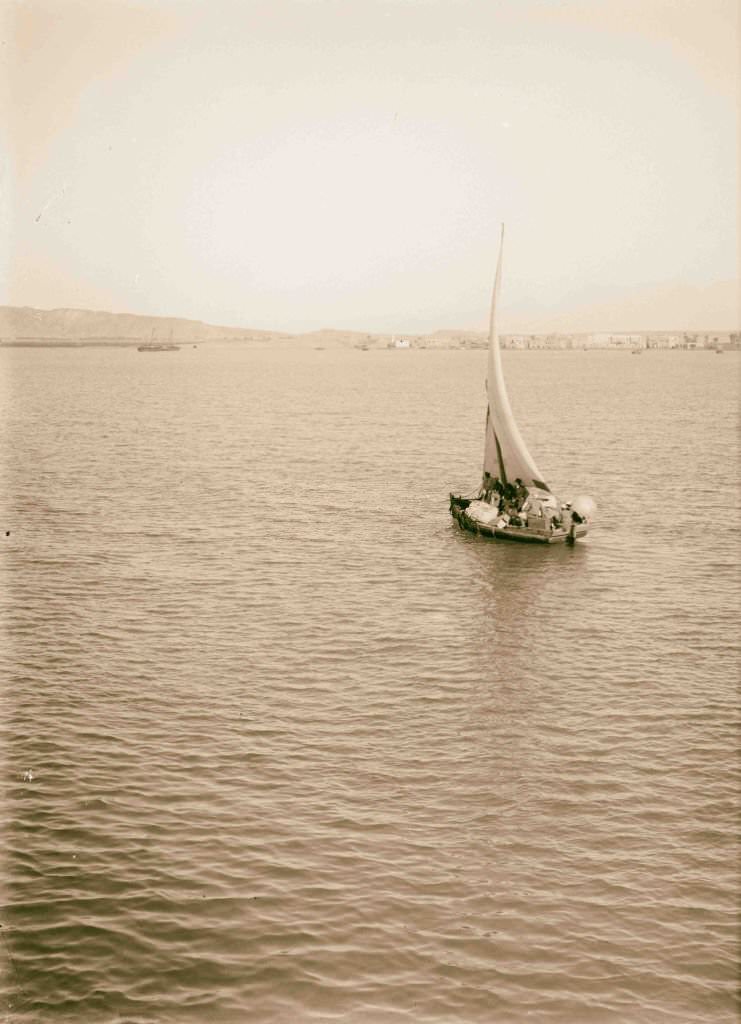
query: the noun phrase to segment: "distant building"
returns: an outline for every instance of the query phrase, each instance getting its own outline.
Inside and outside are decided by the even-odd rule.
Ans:
[[[658,332],[651,332],[645,335],[645,340],[646,348],[651,349],[676,349],[684,347],[683,335],[678,333]]]
[[[582,350],[588,347],[592,347],[590,334],[564,334],[552,333],[550,334],[519,334],[503,335],[500,339],[503,349],[528,350]]]
[[[638,347],[643,347],[644,343],[643,335],[639,333],[597,333],[591,335],[589,339],[589,347],[615,349],[632,349]]]

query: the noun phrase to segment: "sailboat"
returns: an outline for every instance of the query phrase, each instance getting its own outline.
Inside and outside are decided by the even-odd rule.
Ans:
[[[177,351],[181,347],[177,344],[173,343],[172,336],[172,330],[170,331],[169,342],[155,342],[154,338],[155,330],[153,327],[152,329],[150,341],[142,344],[138,346],[138,351],[142,352],[165,351]]]
[[[503,377],[501,352],[497,330],[497,310],[501,281],[504,228],[503,224],[490,313],[488,367],[486,388],[488,401],[485,430],[484,459],[482,485],[474,495],[468,497],[450,494],[450,512],[461,527],[488,537],[546,544],[562,542],[572,543],[587,534],[596,506],[591,498],[583,495],[571,501],[561,501],[552,492],[525,445],[513,416]]]

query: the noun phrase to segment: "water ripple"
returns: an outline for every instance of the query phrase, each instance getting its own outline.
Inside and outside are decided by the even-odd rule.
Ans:
[[[737,393],[727,362],[692,353],[650,353],[641,362],[610,353],[506,353],[512,397],[523,431],[556,485],[593,491],[602,513],[588,544],[548,552],[485,542],[456,530],[444,505],[448,489],[471,489],[480,460],[481,360],[477,352],[274,352],[205,345],[157,367],[128,350],[6,350],[15,383],[2,426],[6,487],[0,507],[11,534],[0,551],[3,699],[6,888],[1,933],[8,958],[3,1010],[10,1024],[43,1021],[244,1024],[518,1023],[531,1019],[548,1024],[730,1024],[737,1019],[738,585],[735,507],[708,524],[687,511],[686,480],[703,480],[708,494],[727,494],[728,465],[738,465]]]

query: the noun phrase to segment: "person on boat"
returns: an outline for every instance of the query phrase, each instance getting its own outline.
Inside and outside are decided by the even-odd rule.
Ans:
[[[574,545],[576,538],[576,529],[577,525],[583,522],[583,519],[576,510],[570,509],[570,516],[571,520],[568,533],[566,540],[569,544]]]
[[[492,477],[487,471],[484,475],[483,496],[483,500],[493,504],[495,500],[498,505],[502,485],[498,477]],[[493,501],[493,495],[497,496]]]
[[[519,508],[522,508],[529,494],[529,490],[524,484],[520,477],[515,479],[515,494],[517,503]]]
[[[496,503],[497,507],[501,510],[502,503],[503,485],[497,476],[493,481],[492,494],[493,496],[492,500],[492,504]]]
[[[507,490],[508,485],[505,485],[501,499],[502,510],[511,513],[516,510],[516,505],[514,497]]]
[[[557,512],[553,507],[544,505],[543,509],[544,523],[544,528],[546,533],[551,533],[560,526],[560,521],[557,516]]]

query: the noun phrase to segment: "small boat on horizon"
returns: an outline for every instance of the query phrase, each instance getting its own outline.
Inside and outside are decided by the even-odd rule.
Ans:
[[[587,534],[596,506],[593,500],[585,495],[564,503],[554,495],[537,467],[522,438],[512,413],[504,381],[496,317],[501,278],[504,226],[502,227],[490,316],[488,364],[486,387],[488,400],[485,433],[483,476],[481,486],[475,494],[467,497],[450,493],[450,512],[461,528],[489,537],[527,542],[551,544],[559,542],[571,543]]]
[[[150,342],[144,343],[137,347],[138,351],[143,352],[168,351],[180,351],[180,346],[172,342],[172,330],[170,333],[170,338],[168,342],[154,342],[154,328],[152,330]]]

